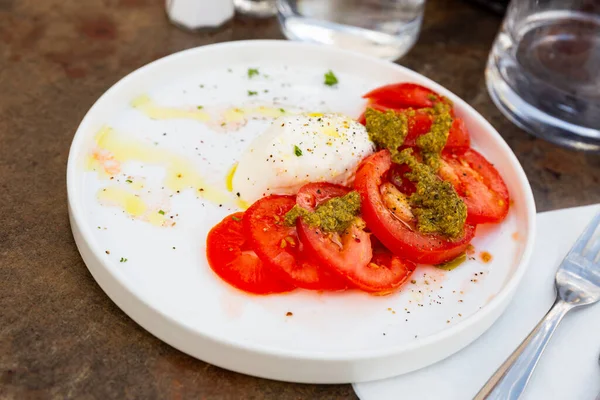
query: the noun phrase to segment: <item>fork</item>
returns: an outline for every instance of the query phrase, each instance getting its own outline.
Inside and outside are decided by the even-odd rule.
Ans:
[[[577,307],[593,304],[600,300],[600,228],[600,212],[591,221],[562,262],[556,274],[555,281],[557,296],[553,306],[527,337],[519,346],[497,370],[474,398],[474,400],[517,400],[524,391],[542,354],[555,330],[567,312]]]

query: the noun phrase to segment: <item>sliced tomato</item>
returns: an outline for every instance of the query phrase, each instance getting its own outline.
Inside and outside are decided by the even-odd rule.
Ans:
[[[470,146],[470,136],[466,125],[462,119],[457,117],[453,121],[452,125],[450,129],[448,138],[446,143],[445,150],[449,150],[455,153],[460,153],[466,151]]]
[[[355,226],[351,227],[347,233],[341,235],[323,232],[318,228],[311,227],[300,220],[297,225],[300,238],[313,258],[319,261],[340,276],[346,279],[359,288],[369,292],[388,293],[398,288],[407,278],[414,269],[414,264],[403,260],[392,254],[381,245],[377,246],[371,240],[369,233]],[[320,204],[329,199],[342,196],[348,193],[350,189],[342,186],[325,183],[310,183],[300,189],[297,198],[297,204],[311,211]]]
[[[307,184],[301,187],[296,197],[296,202],[299,206],[313,212],[317,206],[330,199],[343,196],[349,193],[352,189],[344,186],[323,182],[316,182]]]
[[[399,108],[405,107],[421,108],[432,107],[436,101],[442,100],[440,96],[432,90],[420,85],[412,83],[397,83],[383,86],[375,89],[364,95],[363,98],[367,98],[379,104]]]
[[[243,213],[239,212],[224,218],[219,224],[212,228],[207,237],[207,259],[212,270],[222,279],[229,284],[239,289],[250,293],[259,294],[279,293],[293,290],[294,286],[286,282],[279,280],[269,271],[251,248],[243,233],[242,221]]]
[[[332,274],[308,256],[305,247],[298,237],[295,227],[285,226],[284,219],[285,214],[296,204],[295,196],[284,196],[272,195],[256,201],[244,214],[243,222],[245,234],[249,239],[255,252],[263,262],[279,279],[284,280],[297,287],[314,290],[342,290],[348,287],[347,282],[336,275]]]
[[[361,195],[362,203],[361,207],[362,215],[368,226],[375,236],[390,250],[396,255],[414,262],[429,264],[438,264],[455,258],[465,251],[475,232],[474,226],[465,223],[463,236],[454,240],[450,240],[440,235],[425,235],[420,233],[407,222],[401,220],[393,214],[384,203],[380,190],[386,176],[392,165],[390,154],[388,150],[382,150],[366,158],[360,165],[356,174],[355,188]]]
[[[500,174],[486,158],[472,148],[461,154],[447,154],[443,156],[444,163],[440,169],[440,177],[452,183],[458,194],[463,198],[468,210],[467,223],[474,224],[501,222],[506,216],[509,209],[509,192]]]

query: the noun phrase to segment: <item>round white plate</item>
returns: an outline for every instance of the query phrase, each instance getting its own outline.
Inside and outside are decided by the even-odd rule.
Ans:
[[[456,352],[482,334],[504,310],[524,272],[532,249],[535,210],[531,190],[519,162],[499,135],[476,111],[450,92],[419,74],[394,64],[327,47],[280,41],[243,41],[207,46],[167,56],[130,74],[107,91],[87,113],[74,138],[68,164],[68,195],[72,230],[81,255],[98,284],[121,309],[149,332],[183,352],[218,366],[256,376],[296,382],[331,383],[366,381],[389,377],[424,367]],[[455,101],[457,114],[465,119],[474,145],[500,170],[514,200],[508,217],[502,224],[478,227],[473,258],[450,273],[430,266],[419,267],[410,283],[393,295],[378,297],[359,292],[321,293],[298,290],[282,295],[252,296],[233,289],[213,274],[205,259],[205,237],[211,227],[236,209],[236,196],[226,190],[226,174],[252,138],[269,126],[269,117],[232,122],[232,107],[255,111],[263,105],[263,113],[307,111],[335,111],[357,117],[364,105],[361,95],[374,87],[397,81],[419,82]],[[169,175],[179,168],[204,183],[179,187]],[[323,75],[331,69],[340,80],[336,88],[323,85]],[[205,184],[210,193],[220,193],[220,205],[205,199],[198,189]],[[485,250],[494,257],[485,264],[478,255]],[[258,68],[259,75],[248,78],[248,68]],[[120,163],[112,162],[108,149]],[[111,180],[105,169],[116,173]],[[230,119],[221,119],[228,109]]]

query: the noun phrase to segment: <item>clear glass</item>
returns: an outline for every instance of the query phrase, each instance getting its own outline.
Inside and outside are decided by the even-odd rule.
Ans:
[[[416,42],[421,26],[425,0],[278,0],[278,14],[283,33],[289,39],[332,45],[386,59],[394,60],[404,55]]]
[[[496,39],[488,60],[486,75],[487,86],[493,100],[502,112],[515,123],[532,134],[561,145],[581,150],[600,151],[600,2],[593,0],[513,0],[508,10],[502,27]]]
[[[276,4],[276,0],[234,0],[235,9],[238,12],[249,16],[262,18],[274,16],[277,12]],[[220,0],[214,0],[217,1],[222,1]]]

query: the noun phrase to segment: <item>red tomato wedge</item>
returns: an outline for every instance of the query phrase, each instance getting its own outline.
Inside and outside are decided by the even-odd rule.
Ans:
[[[299,220],[297,225],[300,238],[313,258],[317,260],[364,291],[382,293],[388,293],[398,288],[408,277],[415,267],[412,263],[402,260],[381,246],[373,247],[369,233],[353,225],[347,233],[341,235],[322,232],[319,228],[314,228]],[[321,203],[331,198],[342,196],[349,192],[349,188],[326,183],[311,183],[302,187],[298,193],[297,202],[301,207],[312,210]]]
[[[509,192],[501,176],[491,163],[475,150],[470,149],[460,155],[452,154],[443,155],[444,162],[440,170],[440,177],[452,183],[456,191],[463,199],[467,207],[467,223],[474,224],[501,222],[506,216],[509,209]]]
[[[212,270],[222,279],[231,285],[239,289],[250,293],[259,294],[279,293],[293,290],[294,286],[275,278],[251,249],[243,234],[242,219],[244,213],[239,212],[224,218],[219,224],[212,228],[207,237],[207,259]]]
[[[389,249],[398,256],[418,263],[437,264],[454,259],[465,251],[475,232],[475,227],[465,223],[464,234],[460,239],[450,240],[440,235],[424,235],[411,227],[409,223],[404,222],[397,218],[384,204],[380,190],[380,186],[384,181],[385,176],[392,165],[390,154],[387,150],[382,150],[366,158],[359,167],[355,179],[355,189],[361,194],[362,204],[361,209],[363,218],[374,235]]]
[[[348,287],[347,282],[321,267],[308,256],[303,243],[299,240],[295,227],[286,226],[284,222],[284,216],[296,203],[295,196],[284,196],[272,195],[256,201],[244,214],[243,223],[245,234],[251,242],[254,250],[262,261],[279,279],[284,280],[297,287],[314,290],[342,290]]]
[[[389,106],[387,107],[405,108],[409,107],[418,108],[432,107],[436,101],[441,100],[440,96],[433,91],[420,85],[412,83],[397,83],[383,86],[375,89],[364,95],[363,98],[367,98],[379,104]]]

